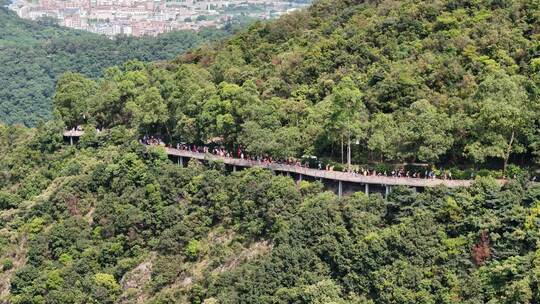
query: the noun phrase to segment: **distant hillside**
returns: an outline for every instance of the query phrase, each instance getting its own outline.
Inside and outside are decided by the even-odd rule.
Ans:
[[[0,83],[0,121],[11,124],[19,123],[31,126],[41,120],[51,119],[52,98],[56,81],[59,75],[67,71],[79,72],[89,77],[98,77],[106,67],[116,65],[131,59],[147,61],[170,59],[199,44],[226,36],[233,29],[217,30],[207,30],[196,33],[188,31],[173,32],[154,38],[119,38],[114,41],[100,35],[59,27],[51,23],[22,20],[12,12],[2,7],[0,13]]]

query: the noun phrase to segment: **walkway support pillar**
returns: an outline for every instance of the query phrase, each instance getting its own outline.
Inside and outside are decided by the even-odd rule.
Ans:
[[[73,145],[73,136],[71,136],[69,137],[70,141],[70,145]]]
[[[233,165],[233,172],[236,172],[237,170],[236,165]]]
[[[299,179],[297,180],[302,181],[303,177],[301,173],[299,175]]]
[[[180,156],[178,160],[179,165],[182,167],[184,166],[183,161],[183,157]]]
[[[341,198],[342,198],[343,194],[343,187],[341,179],[339,182],[338,180],[338,197]]]
[[[387,199],[389,194],[390,194],[391,188],[391,186],[387,185],[385,187],[385,199]]]
[[[369,195],[369,184],[365,184],[365,194],[368,195]]]

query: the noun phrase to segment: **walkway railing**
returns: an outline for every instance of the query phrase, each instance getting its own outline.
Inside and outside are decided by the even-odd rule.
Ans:
[[[347,172],[321,170],[292,165],[271,162],[273,163],[227,157],[206,153],[202,153],[166,147],[166,153],[171,156],[211,161],[220,161],[228,165],[243,167],[258,167],[281,172],[287,172],[300,175],[309,176],[318,179],[323,179],[363,184],[391,186],[428,187],[434,187],[442,185],[450,188],[471,186],[474,180],[449,180],[425,178],[397,177],[380,176],[355,174]],[[65,137],[72,139],[83,135],[85,131],[78,131],[73,130],[64,132]],[[502,186],[507,180],[497,180]]]
[[[435,187],[441,185],[452,188],[455,187],[469,187],[474,182],[471,180],[453,180],[431,179],[416,178],[363,175],[345,172],[321,170],[292,165],[277,163],[272,163],[220,156],[212,154],[195,152],[171,148],[165,148],[167,154],[172,156],[211,161],[220,161],[228,165],[243,167],[259,167],[281,172],[287,172],[295,174],[299,174],[312,177],[317,178],[363,184],[383,185],[390,186],[396,186],[400,185],[414,187]]]

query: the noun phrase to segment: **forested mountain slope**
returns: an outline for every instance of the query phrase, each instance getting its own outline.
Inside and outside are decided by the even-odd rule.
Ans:
[[[379,161],[419,161],[432,163],[473,164],[504,169],[509,162],[530,166],[538,154],[539,82],[540,60],[538,55],[540,22],[537,2],[528,0],[482,1],[453,0],[437,1],[321,1],[316,2],[307,10],[267,23],[260,23],[226,41],[192,51],[164,67],[132,65],[116,70],[98,82],[84,82],[92,94],[82,94],[77,106],[71,107],[70,100],[62,97],[63,86],[74,86],[83,80],[71,75],[61,82],[57,100],[60,108],[76,108],[78,113],[61,110],[68,125],[88,122],[105,127],[127,122],[147,133],[160,133],[170,141],[202,142],[219,137],[228,145],[241,144],[250,153],[261,155],[266,153],[281,157],[315,154],[321,156],[339,156],[350,141],[356,162]]]
[[[329,192],[322,192],[322,184],[302,182],[296,186],[291,178],[258,169],[226,174],[218,162],[205,167],[192,161],[186,169],[168,160],[162,148],[147,148],[139,144],[135,133],[121,126],[99,134],[86,133],[77,147],[62,144],[62,125],[52,122],[33,130],[0,126],[0,254],[2,265],[0,276],[0,295],[10,303],[346,303],[534,303],[539,301],[540,188],[514,180],[501,189],[494,180],[480,179],[469,189],[431,189],[421,193],[399,187],[385,200],[378,194],[367,197],[361,192],[341,200]]]
[[[227,36],[232,29],[218,30],[204,30],[198,33],[187,31],[173,32],[156,37],[108,39],[104,36],[66,28],[62,28],[47,22],[36,22],[20,19],[17,15],[0,6],[0,78],[0,121],[11,124],[16,123],[33,126],[36,122],[52,118],[52,98],[56,81],[61,74],[68,71],[79,72],[89,77],[100,77],[104,68],[133,59],[148,61],[171,59],[189,49],[206,42]]]
[[[308,10],[268,23],[260,23],[226,41],[188,53],[178,60],[147,65],[135,60],[106,70],[103,78],[94,81],[72,72],[61,77],[54,99],[58,118],[33,129],[0,125],[0,297],[10,303],[456,303],[540,303],[540,187],[518,177],[501,187],[493,179],[478,177],[472,188],[436,188],[418,192],[396,186],[388,198],[360,193],[341,199],[322,189],[321,183],[296,182],[257,168],[228,174],[220,163],[201,164],[193,161],[185,169],[169,160],[161,147],[146,147],[138,143],[142,135],[162,135],[166,140],[199,143],[218,141],[228,148],[241,144],[247,153],[284,157],[315,153],[331,156],[350,138],[361,143],[354,147],[355,161],[376,160],[394,161],[405,160],[472,162],[482,163],[492,158],[514,162],[535,156],[537,130],[537,8],[532,1],[319,1]],[[62,130],[84,123],[87,130],[76,146],[63,145]],[[106,129],[95,133],[94,126]]]

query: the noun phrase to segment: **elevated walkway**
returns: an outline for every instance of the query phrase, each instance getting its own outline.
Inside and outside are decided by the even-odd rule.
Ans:
[[[225,164],[233,167],[233,172],[238,167],[248,168],[253,167],[265,168],[277,172],[282,172],[295,175],[300,180],[305,177],[310,177],[316,180],[327,180],[337,182],[337,192],[340,197],[343,193],[343,183],[350,183],[364,185],[366,194],[370,192],[369,185],[383,186],[384,190],[383,194],[388,195],[392,186],[404,186],[416,188],[424,188],[441,186],[445,186],[449,188],[464,187],[470,187],[475,180],[451,180],[418,178],[396,177],[366,175],[368,176],[344,172],[321,170],[292,165],[277,163],[272,163],[220,156],[207,153],[202,153],[172,148],[165,147],[165,150],[168,155],[177,159],[179,164],[184,165],[184,159],[196,159],[204,161],[219,161]],[[85,131],[76,131],[73,130],[64,132],[64,136],[72,145]],[[507,180],[497,180],[502,186]]]
[[[433,179],[411,178],[397,178],[384,176],[360,175],[344,172],[321,170],[308,168],[292,165],[273,163],[269,163],[233,158],[223,157],[211,154],[200,153],[172,148],[165,148],[168,155],[177,157],[210,161],[220,161],[228,165],[242,167],[256,167],[265,168],[274,171],[293,173],[302,176],[309,176],[318,179],[324,179],[363,184],[369,184],[391,186],[400,186],[398,185],[413,187],[435,187],[441,185],[451,188],[458,187],[469,187],[474,182],[471,180],[451,180]]]

